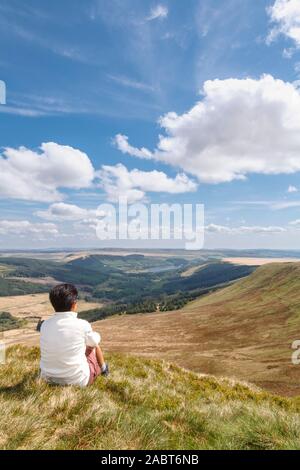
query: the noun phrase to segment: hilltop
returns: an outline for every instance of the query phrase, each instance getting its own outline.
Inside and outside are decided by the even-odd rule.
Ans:
[[[0,406],[3,411],[0,427],[0,449],[300,449],[300,400],[277,397],[242,383],[188,372],[174,365],[161,361],[143,359],[117,354],[108,355],[112,373],[108,379],[98,378],[94,386],[84,389],[73,387],[58,387],[47,385],[38,378],[39,349],[15,346],[8,350],[7,363],[0,368]]]
[[[145,315],[114,317],[95,323],[94,327],[102,333],[105,343],[111,351],[134,353],[148,357],[163,358],[195,371],[218,375],[224,375],[252,382],[271,391],[286,395],[300,395],[299,381],[300,367],[291,364],[292,342],[300,338],[300,263],[288,263],[280,264],[274,263],[260,267],[248,277],[236,282],[231,286],[200,298],[188,304],[180,311]]]

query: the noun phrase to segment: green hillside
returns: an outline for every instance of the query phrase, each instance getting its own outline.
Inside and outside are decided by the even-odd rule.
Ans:
[[[237,371],[237,376],[247,379],[271,390],[286,394],[300,395],[299,379],[300,375],[300,366],[296,366],[291,363],[292,347],[293,341],[300,339],[300,263],[289,263],[279,264],[275,263],[260,267],[248,277],[239,281],[233,285],[196,300],[187,305],[183,311],[188,315],[197,315],[200,324],[202,319],[205,329],[213,331],[214,340],[219,339],[224,361],[229,360],[225,369],[226,373],[228,368]],[[208,340],[207,349],[211,346]]]
[[[300,263],[272,263],[259,268],[248,277],[224,289],[215,292],[208,296],[202,297],[187,306],[188,310],[204,306],[223,306],[225,312],[231,312],[237,314],[244,314],[248,317],[258,314],[262,317],[277,322],[280,314],[285,326],[289,328],[290,332],[300,333]]]
[[[195,301],[192,305],[208,305],[226,301],[226,307],[231,308],[238,308],[244,306],[247,302],[247,308],[251,309],[261,308],[265,306],[271,307],[272,311],[276,312],[280,309],[287,309],[292,316],[300,314],[300,263],[290,262],[292,263],[277,263],[275,262],[259,267],[256,271],[246,278],[229,287],[204,298]]]
[[[93,386],[85,389],[49,386],[38,379],[39,349],[16,346],[8,350],[7,363],[0,368],[0,406],[3,411],[0,426],[0,449],[300,449],[300,405],[298,400],[277,397],[241,383],[205,376],[200,376],[164,362],[154,361],[114,354],[109,357],[112,373],[109,379],[99,378]]]
[[[181,310],[142,315],[113,317],[94,323],[94,328],[100,332],[105,341],[105,347],[111,351],[141,355],[170,361],[196,372],[229,377],[253,383],[262,388],[286,396],[300,396],[300,366],[292,364],[292,343],[296,340],[300,340],[300,263],[276,263],[261,267],[249,276],[229,286],[190,302]]]

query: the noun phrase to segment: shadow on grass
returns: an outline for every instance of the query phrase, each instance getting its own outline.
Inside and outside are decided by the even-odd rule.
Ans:
[[[38,374],[34,373],[35,374],[30,374],[21,381],[13,385],[6,386],[0,387],[0,394],[4,397],[13,397],[19,399],[23,399],[31,395],[32,395],[32,386],[35,380],[37,380],[39,376]]]

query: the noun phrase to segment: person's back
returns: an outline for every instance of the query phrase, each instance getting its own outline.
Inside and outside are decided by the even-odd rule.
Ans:
[[[98,333],[92,332],[90,325],[83,320],[77,319],[73,312],[64,312],[62,313],[55,313],[53,317],[43,323],[41,330],[41,337],[40,341],[41,347],[41,370],[42,376],[51,380],[58,379],[59,383],[76,384],[83,386],[87,385],[90,376],[88,363],[85,355],[87,346],[96,347],[100,340]]]
[[[41,372],[41,377],[50,382],[65,385],[74,385],[85,386],[92,382],[99,374],[107,372],[107,367],[104,361],[101,350],[98,345],[100,341],[100,335],[92,330],[91,326],[86,320],[78,319],[75,309],[77,305],[77,290],[73,285],[63,284],[53,288],[50,294],[50,300],[56,312],[51,318],[43,322],[41,329],[41,336],[40,340],[41,352],[41,360],[40,364]]]

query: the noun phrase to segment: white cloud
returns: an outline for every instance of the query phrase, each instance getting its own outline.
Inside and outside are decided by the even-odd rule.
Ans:
[[[284,227],[270,226],[262,227],[264,226],[249,226],[231,227],[213,224],[211,224],[205,227],[205,231],[211,233],[227,234],[231,235],[246,234],[255,234],[278,233],[283,233],[287,231]]]
[[[296,220],[290,222],[289,225],[294,226],[300,226],[300,219],[296,219]]]
[[[290,228],[293,233],[294,230],[299,231],[300,227],[300,219],[295,219],[297,220],[294,220],[290,222],[289,223]]]
[[[182,169],[186,172],[196,176],[203,183],[222,183],[244,178],[249,174],[291,174],[300,170],[300,122],[298,117],[300,113],[300,91],[290,83],[275,79],[268,74],[257,80],[248,78],[244,79],[210,80],[205,82],[201,100],[191,110],[181,115],[171,112],[162,117],[159,122],[166,135],[160,135],[157,148],[153,153],[145,148],[139,149],[131,146],[126,136],[118,135],[115,140],[117,147],[123,152],[139,158],[154,159]]]
[[[117,134],[113,140],[113,142],[122,153],[126,154],[126,153],[138,158],[149,159],[150,159],[154,156],[152,154],[148,149],[144,148],[138,149],[132,146],[128,143],[128,137],[124,135],[120,134]]]
[[[300,207],[300,201],[281,201],[277,202],[273,202],[270,207],[275,210],[280,210],[294,208]]]
[[[297,220],[294,220],[290,222],[289,223],[289,224],[291,228],[292,231],[293,229],[298,231],[300,228],[300,219],[295,219]]]
[[[272,23],[274,23],[274,26],[269,33],[267,39],[267,43],[273,42],[279,35],[283,35],[292,40],[298,49],[300,46],[300,4],[299,0],[276,0],[274,4],[267,9],[269,15]]]
[[[216,233],[227,234],[231,234],[232,230],[231,231],[230,227],[220,225],[216,224],[209,224],[209,225],[205,227],[205,231],[209,233]]]
[[[60,200],[62,196],[57,189],[61,188],[73,188],[75,189],[86,188],[90,186],[94,177],[94,170],[91,162],[86,154],[69,146],[64,146],[51,142],[41,144],[40,152],[35,152],[23,147],[16,149],[10,148],[6,148],[0,158],[0,197],[37,201],[50,202]]]
[[[103,166],[100,172],[95,171],[91,162],[86,154],[69,146],[64,146],[53,143],[43,143],[39,152],[22,147],[17,149],[6,148],[0,158],[0,197],[54,203],[47,211],[40,211],[37,215],[49,219],[64,218],[70,220],[78,220],[84,218],[93,218],[98,216],[97,211],[80,208],[74,205],[59,202],[64,198],[59,189],[77,189],[93,187],[95,178],[101,179],[100,187],[104,189],[109,201],[116,201],[120,195],[127,196],[130,203],[144,198],[146,192],[164,192],[174,194],[192,191],[196,190],[197,186],[195,182],[190,179],[184,174],[179,174],[173,179],[168,177],[165,173],[157,171],[145,172],[136,169],[129,172],[124,165],[108,166]],[[116,140],[118,147],[131,152],[131,148],[122,136],[117,136]],[[133,153],[137,156],[147,157],[147,150]]]
[[[98,173],[101,182],[101,186],[106,193],[109,201],[116,202],[120,196],[124,196],[128,198],[128,202],[135,202],[143,199],[146,192],[163,192],[172,194],[176,194],[194,191],[197,189],[196,183],[188,178],[185,174],[177,174],[174,179],[168,177],[164,172],[156,171],[147,172],[136,169],[129,171],[122,163],[115,166],[104,165]]]
[[[151,9],[150,13],[146,19],[147,21],[151,21],[157,19],[165,19],[168,15],[168,9],[166,6],[162,5],[158,4],[160,5],[157,5]]]
[[[294,64],[294,69],[297,74],[299,74],[300,72],[300,63],[299,61]]]
[[[287,192],[290,193],[294,193],[298,192],[298,190],[295,186],[291,185],[288,187],[288,188]]]
[[[58,231],[56,225],[52,223],[33,223],[26,220],[0,220],[0,235],[24,235],[41,236],[50,235],[54,236],[58,235]]]
[[[151,92],[155,91],[155,89],[152,85],[128,78],[123,76],[119,76],[109,75],[108,77],[115,82],[125,87],[132,88],[138,90],[140,90],[146,92]]]
[[[86,219],[92,219],[106,215],[104,212],[98,209],[90,209],[80,208],[79,206],[60,202],[52,204],[46,211],[37,211],[36,215],[47,220],[76,221]]]
[[[284,48],[282,52],[282,54],[283,58],[287,59],[291,59],[295,51],[294,48]]]
[[[282,210],[292,208],[300,207],[300,201],[298,200],[290,201],[286,199],[282,200],[260,200],[240,201],[236,200],[231,202],[233,205],[242,206],[248,206],[267,207],[273,210]]]
[[[239,234],[240,233],[246,234],[250,234],[257,233],[255,234],[274,233],[283,233],[287,231],[287,229],[283,227],[277,226],[265,226],[267,227],[259,226],[242,226],[237,229]]]
[[[0,109],[0,113],[6,114],[19,115],[17,116],[33,117],[31,118],[44,116],[46,113],[42,111],[34,109],[17,107],[18,106],[1,106]]]

